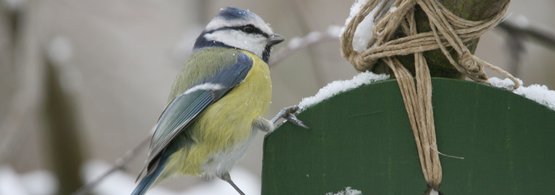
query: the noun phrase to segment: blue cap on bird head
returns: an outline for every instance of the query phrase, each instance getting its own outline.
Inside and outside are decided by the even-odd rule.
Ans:
[[[263,32],[267,34],[273,34],[273,31],[267,23],[259,16],[253,12],[244,9],[233,7],[226,7],[221,9],[217,16],[212,19],[206,26],[205,31],[209,31],[218,29],[224,27],[241,26],[250,24],[255,26]]]
[[[222,8],[219,13],[218,16],[220,16],[226,19],[232,20],[233,19],[237,19],[247,17],[252,17],[254,14],[255,16],[257,15],[253,13],[248,10],[244,10],[239,8],[233,7],[225,7],[227,8]]]
[[[219,13],[207,24],[204,30],[195,43],[194,49],[210,47],[224,47],[235,48],[249,51],[260,57],[265,61],[268,61],[271,47],[283,41],[283,38],[279,35],[274,33],[270,26],[259,16],[251,11],[233,7],[227,7],[221,9]]]

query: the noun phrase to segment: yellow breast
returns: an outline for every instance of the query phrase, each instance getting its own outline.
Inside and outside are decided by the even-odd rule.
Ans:
[[[241,83],[218,101],[211,105],[201,114],[196,122],[191,127],[191,133],[194,144],[179,151],[172,155],[168,167],[176,167],[183,174],[188,174],[197,175],[202,174],[202,165],[213,155],[220,152],[231,149],[235,146],[246,142],[251,135],[252,129],[252,122],[258,117],[266,113],[271,101],[271,82],[269,69],[267,64],[258,57],[248,52],[244,52],[253,60],[253,66],[242,83]]]

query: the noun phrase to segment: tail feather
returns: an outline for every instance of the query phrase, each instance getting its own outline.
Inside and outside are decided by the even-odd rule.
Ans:
[[[158,163],[155,165],[155,169],[153,170],[148,172],[141,180],[137,186],[131,194],[132,195],[144,195],[148,190],[156,181],[158,179],[164,168],[166,163],[165,164],[166,159],[160,159]]]

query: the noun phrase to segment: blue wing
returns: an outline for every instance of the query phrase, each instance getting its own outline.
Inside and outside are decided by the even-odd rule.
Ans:
[[[172,100],[161,115],[155,128],[155,132],[152,138],[150,148],[148,161],[149,166],[154,163],[159,155],[170,143],[176,136],[184,132],[190,124],[192,124],[195,120],[207,107],[221,98],[228,92],[243,81],[252,67],[254,62],[245,54],[238,52],[235,64],[229,65],[223,67],[211,76],[194,85]]]

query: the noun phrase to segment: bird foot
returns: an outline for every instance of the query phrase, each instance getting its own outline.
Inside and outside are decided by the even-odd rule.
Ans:
[[[232,180],[229,173],[224,173],[223,175],[219,176],[219,178],[231,185],[240,195],[245,195],[245,194]]]
[[[296,106],[291,106],[283,108],[281,111],[279,111],[272,119],[271,121],[275,126],[278,121],[278,120],[282,118],[290,122],[295,125],[308,129],[309,127],[304,124],[300,119],[298,119],[296,115],[298,110],[299,110],[299,107],[295,105]]]

